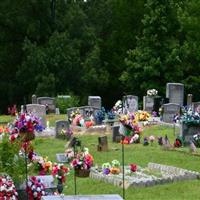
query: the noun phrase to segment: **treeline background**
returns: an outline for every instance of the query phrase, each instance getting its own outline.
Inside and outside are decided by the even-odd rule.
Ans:
[[[8,105],[30,103],[32,94],[39,96],[74,95],[79,97],[82,104],[86,104],[89,95],[97,95],[102,97],[104,107],[110,107],[125,94],[131,94],[138,95],[141,101],[147,89],[155,88],[159,91],[159,95],[165,96],[166,82],[179,82],[185,84],[185,94],[190,93],[194,95],[194,102],[200,99],[200,4],[200,0],[73,0],[0,0],[0,71],[1,75],[0,82],[0,113],[5,113]]]

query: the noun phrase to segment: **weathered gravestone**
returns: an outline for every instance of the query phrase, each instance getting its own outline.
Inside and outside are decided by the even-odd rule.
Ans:
[[[55,98],[47,97],[38,97],[37,99],[37,103],[43,105],[45,105],[47,107],[48,105],[48,112],[53,113],[55,113],[56,106],[55,105]]]
[[[143,110],[147,111],[148,112],[152,112],[154,104],[154,100],[153,97],[147,96],[143,96]]]
[[[180,130],[180,134],[183,138],[185,142],[186,145],[188,145],[193,138],[193,134],[194,135],[198,133],[200,133],[200,124],[194,124],[196,125],[189,124],[181,123]]]
[[[41,122],[44,127],[46,127],[46,118],[45,120],[46,114],[46,107],[44,105],[34,104],[27,104],[26,107],[27,112],[33,113],[34,115],[40,118],[41,118]]]
[[[173,123],[174,116],[177,114],[180,114],[180,110],[181,108],[179,104],[169,103],[168,104],[164,104],[163,107],[163,121],[169,123]]]
[[[34,93],[32,96],[32,104],[37,104],[37,97]]]
[[[67,163],[68,161],[68,159],[64,153],[58,153],[57,155],[56,153],[56,158],[59,163]]]
[[[108,151],[108,145],[107,136],[100,136],[102,137],[98,137],[98,143],[97,150],[100,151]]]
[[[112,127],[112,142],[117,142],[117,143],[121,141],[121,136],[119,132],[120,125],[119,127],[119,125],[116,125]]]
[[[181,106],[183,106],[184,100],[184,85],[180,83],[167,83],[166,92],[166,97],[169,98],[169,103],[173,103],[177,104]]]
[[[69,126],[69,122],[66,120],[58,120],[54,123],[56,124],[56,129],[55,127],[56,133],[56,138],[65,139],[69,140],[71,136]]]
[[[88,99],[88,105],[92,107],[95,107],[101,109],[101,97],[99,96],[89,96]]]
[[[110,194],[112,195],[76,195],[72,196],[74,195],[66,196],[42,196],[42,199],[40,200],[123,200],[119,195],[115,194]]]
[[[42,176],[36,176],[37,180],[39,178],[43,183],[45,187],[45,191],[50,192],[55,192],[57,187],[56,186],[54,183],[54,177],[51,175],[46,175]]]
[[[126,95],[128,96],[123,96],[123,113],[126,114],[129,112],[132,112],[130,113],[138,111],[138,97],[133,95]]]

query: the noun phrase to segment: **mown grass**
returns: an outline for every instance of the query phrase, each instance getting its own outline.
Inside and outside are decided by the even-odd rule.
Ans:
[[[200,157],[188,153],[188,148],[182,148],[182,150],[186,152],[181,153],[178,151],[169,151],[163,150],[155,141],[152,146],[144,146],[141,144],[137,144],[125,145],[125,164],[135,163],[138,165],[145,167],[150,162],[160,163],[197,171],[200,172],[200,164],[199,166]],[[145,188],[130,188],[126,190],[126,200],[139,199],[160,199],[164,200],[181,199],[199,199],[199,190],[200,184],[199,180],[194,180],[192,181],[187,181],[176,183],[161,185]],[[84,146],[88,147],[95,160],[95,165],[101,165],[105,162],[110,162],[114,159],[121,161],[121,144],[113,143],[111,141],[111,134],[108,135],[109,147],[109,152],[97,152],[98,133],[97,135],[82,135],[78,136]],[[122,196],[122,188],[116,187],[114,185],[95,180],[88,178],[77,178],[77,194],[118,194]],[[34,141],[36,153],[37,152],[44,156],[48,156],[51,161],[56,161],[55,157],[56,153],[64,153],[66,141],[55,139],[44,139],[38,138]],[[175,137],[173,127],[172,128],[160,126],[153,126],[144,130],[142,137],[151,135],[158,136],[164,136],[167,134],[172,144]],[[67,181],[63,192],[67,195],[74,194],[74,189],[73,170],[67,178]]]
[[[163,136],[167,135],[172,145],[175,138],[179,131],[177,127],[174,132],[174,127],[161,126],[157,126],[146,127],[142,135],[141,144],[137,144],[125,145],[125,164],[135,163],[138,165],[145,167],[149,162],[153,162],[163,164],[170,165],[200,172],[200,157],[192,155],[187,148],[182,148],[175,151],[168,151],[164,150],[158,145],[156,140],[152,145],[146,146],[142,146],[143,137],[152,135],[157,136]],[[199,180],[195,180],[191,181],[187,181],[176,183],[161,185],[145,188],[130,188],[126,190],[126,199],[129,200],[136,199],[149,200],[194,200],[199,199],[199,192],[200,184]],[[78,135],[77,137],[82,141],[82,145],[88,147],[95,160],[95,165],[101,165],[105,162],[110,162],[114,159],[121,161],[121,144],[113,143],[111,141],[111,134],[108,134],[109,150],[108,152],[97,152],[98,133],[97,135]],[[114,185],[95,180],[88,178],[77,178],[77,194],[118,194],[122,196],[122,188],[116,187]],[[50,138],[36,138],[33,143],[34,143],[35,151],[43,156],[48,156],[49,160],[56,162],[56,153],[63,153],[65,150],[66,141]],[[63,192],[67,195],[71,195],[74,194],[74,187],[73,170],[67,178],[67,181]],[[50,115],[45,118],[50,122],[50,126],[55,126],[55,121],[57,120],[66,119],[66,115]],[[0,123],[7,123],[13,121],[14,117],[8,116],[0,116]]]

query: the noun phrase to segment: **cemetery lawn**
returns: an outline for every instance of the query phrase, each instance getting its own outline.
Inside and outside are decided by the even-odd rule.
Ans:
[[[141,144],[137,144],[125,145],[125,164],[135,163],[140,166],[145,167],[149,162],[153,162],[163,164],[170,165],[200,172],[200,157],[192,155],[187,148],[182,148],[177,151],[169,151],[163,150],[155,141],[153,145],[145,146]],[[130,188],[126,190],[126,200],[139,199],[170,200],[199,199],[199,192],[200,184],[199,180],[193,180],[167,184],[144,188]],[[113,143],[111,141],[111,135],[108,133],[109,151],[107,152],[98,152],[97,150],[98,134],[94,135],[76,135],[82,141],[82,145],[88,147],[94,158],[95,164],[101,166],[105,162],[110,162],[114,159],[121,161],[121,144]],[[123,196],[122,189],[111,184],[107,184],[100,181],[88,178],[81,178],[77,177],[77,194],[118,194]],[[50,138],[38,138],[34,140],[35,151],[41,155],[46,156],[52,161],[56,161],[55,157],[56,153],[64,153],[66,141]],[[143,136],[147,136],[151,135],[158,136],[164,136],[167,134],[172,145],[174,138],[174,129],[162,126],[146,127],[143,133]],[[66,183],[64,190],[64,195],[73,195],[74,193],[73,171],[71,171]],[[179,131],[177,128],[175,132]]]

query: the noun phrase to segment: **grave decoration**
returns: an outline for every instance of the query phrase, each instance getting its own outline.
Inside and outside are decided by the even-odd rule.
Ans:
[[[178,148],[183,146],[184,142],[182,137],[180,136],[179,136],[175,139],[174,146],[174,147]]]
[[[150,89],[148,90],[147,91],[147,96],[154,97],[158,94],[158,91],[155,89]]]
[[[143,145],[145,146],[149,145],[148,138],[146,137],[144,137]]]
[[[105,118],[106,114],[104,106],[103,108],[102,106],[101,110],[100,110],[96,112],[94,117],[95,119],[96,124],[102,124],[102,122]]]
[[[108,162],[102,164],[102,170],[103,174],[107,175],[112,174],[119,174],[121,170],[120,167],[120,162],[117,160],[113,160],[111,163],[111,164]]]
[[[75,158],[71,161],[71,165],[75,170],[75,172],[76,176],[83,177],[88,177],[89,175],[90,169],[93,165],[94,160],[92,155],[89,153],[89,149],[87,148],[83,148],[83,150],[79,152],[78,151],[75,155]]]
[[[41,197],[47,195],[47,193],[45,191],[45,187],[41,179],[38,178],[34,176],[33,176],[29,178],[26,190],[27,190],[28,195],[28,199],[31,200],[41,200]]]
[[[149,140],[151,144],[152,146],[154,141],[155,141],[155,138],[152,134],[150,137],[149,135]]]
[[[139,110],[138,112],[135,112],[135,117],[137,121],[148,121],[150,117],[150,114],[148,112]]]
[[[183,124],[185,124],[189,126],[198,125],[200,125],[200,112],[194,112],[190,109],[188,110],[186,110],[181,117],[180,120]]]
[[[125,136],[124,140],[122,142],[125,144],[130,144],[130,142],[133,142],[138,143],[140,140],[140,135],[142,131],[142,130],[138,125],[138,120],[135,114],[133,113],[129,113],[126,115],[121,115],[120,120],[121,123],[120,124],[119,132],[120,134]],[[136,135],[134,134],[137,134],[137,140],[135,140]],[[130,138],[135,137],[132,139]],[[139,139],[138,137],[139,135]]]
[[[132,172],[136,172],[137,170],[137,165],[135,164],[130,164],[130,171]]]
[[[56,177],[58,181],[57,188],[59,194],[61,194],[63,190],[63,184],[66,180],[65,176],[66,178],[66,176],[69,172],[69,168],[65,167],[63,164],[59,164],[55,163],[53,166],[52,171],[52,175]]]
[[[120,100],[118,100],[113,107],[113,110],[116,115],[118,115],[122,114],[122,101]]]
[[[18,135],[24,142],[26,142],[32,140],[36,137],[35,136],[34,130],[35,131],[41,132],[44,128],[41,124],[40,120],[41,119],[36,116],[30,113],[23,113],[19,115],[18,115],[15,120],[14,123],[14,128],[11,130],[12,132],[11,138],[10,136],[11,141],[17,138]]]
[[[199,148],[200,146],[200,133],[193,135],[193,140],[192,140],[195,146]]]
[[[3,174],[5,175],[1,174],[3,175],[0,175],[0,199],[5,200],[3,199],[7,200],[11,199],[13,200],[17,200],[18,198],[18,194],[16,190],[15,186],[10,176]]]

